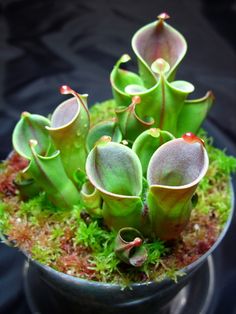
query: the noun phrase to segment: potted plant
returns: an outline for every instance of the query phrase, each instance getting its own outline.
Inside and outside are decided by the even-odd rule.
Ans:
[[[65,309],[70,313],[100,311],[112,313],[130,313],[160,307],[173,298],[221,241],[231,221],[232,213],[230,175],[236,168],[236,160],[213,147],[211,141],[200,127],[210,108],[214,98],[211,91],[198,100],[188,100],[188,96],[194,89],[193,85],[185,81],[175,80],[177,68],[186,52],[187,46],[183,36],[166,23],[167,13],[158,15],[158,20],[140,29],[133,37],[132,46],[138,60],[140,75],[122,69],[121,65],[129,61],[130,57],[123,54],[111,72],[111,82],[114,98],[89,110],[87,106],[87,95],[81,95],[65,85],[60,88],[60,93],[73,96],[58,106],[49,118],[40,115],[23,112],[13,132],[13,153],[1,164],[0,183],[0,226],[5,241],[20,248],[29,258],[29,266],[27,270],[28,293],[41,312],[46,313],[48,304],[54,313],[65,313]]]

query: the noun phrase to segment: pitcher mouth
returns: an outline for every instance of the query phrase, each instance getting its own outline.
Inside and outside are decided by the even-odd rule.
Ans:
[[[201,150],[201,153],[203,153],[202,162],[202,166],[200,163],[200,169],[198,169],[198,174],[197,172],[194,176],[192,180],[190,177],[187,181],[191,181],[190,182],[183,184],[174,184],[172,185],[163,183],[161,182],[166,180],[158,179],[160,180],[155,180],[154,175],[155,170],[154,163],[156,163],[158,168],[158,151],[155,152],[151,158],[147,172],[147,178],[150,185],[150,187],[155,187],[154,186],[162,188],[164,188],[172,190],[187,189],[192,187],[198,184],[205,175],[207,172],[209,165],[209,159],[206,151],[204,147],[199,146]],[[181,138],[177,138],[163,144],[159,149],[160,152],[160,150],[164,150],[168,147],[171,147],[171,145],[179,144],[185,141]],[[184,173],[186,170],[183,166],[182,172]],[[181,158],[181,152],[177,152],[180,156]],[[190,145],[194,145],[195,144],[188,144]],[[201,144],[197,144],[195,145],[200,145]],[[178,158],[178,155],[175,157]],[[181,175],[181,170],[180,173]]]

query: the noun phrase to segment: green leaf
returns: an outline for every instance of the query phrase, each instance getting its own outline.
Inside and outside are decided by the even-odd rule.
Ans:
[[[183,134],[187,132],[191,132],[196,133],[199,129],[202,123],[206,117],[212,105],[214,100],[214,96],[212,92],[210,91],[208,92],[207,92],[205,96],[199,99],[193,100],[185,100],[184,105],[180,113],[178,120],[177,132],[177,136],[181,136]]]
[[[27,200],[39,194],[41,190],[41,189],[34,179],[26,172],[22,172],[24,171],[18,173],[14,181],[14,183],[20,193],[21,199],[23,200]]]
[[[157,237],[163,240],[169,240],[177,238],[186,225],[189,219],[192,207],[192,197],[200,181],[207,172],[209,162],[206,150],[201,143],[197,142],[190,143],[181,138],[172,140],[162,145],[153,155],[150,161],[147,172],[147,177],[149,185],[148,199],[147,200],[150,211],[150,217],[153,231]]]
[[[67,86],[62,86],[61,90],[64,94],[71,93],[75,96],[67,100],[60,104],[52,114],[51,122],[51,126],[46,128],[52,138],[56,148],[60,150],[61,158],[67,174],[73,181],[75,173],[79,168],[83,172],[85,169],[85,165],[87,154],[86,139],[90,126],[88,108],[87,110],[86,101],[87,95],[80,95],[72,90]]]
[[[113,142],[120,142],[122,139],[122,135],[120,130],[115,119],[112,119],[114,120],[100,122],[90,129],[87,138],[87,146],[89,151],[94,147],[96,143],[101,137],[105,136],[109,136]]]
[[[138,96],[133,96],[131,104],[127,107],[119,107],[116,109],[116,113],[118,121],[118,124],[121,130],[124,139],[128,140],[129,142],[133,142],[139,134],[148,129],[154,124],[154,120],[150,117],[143,120],[137,115],[136,110],[136,106],[140,104],[142,99]]]
[[[152,155],[161,145],[170,140],[174,139],[174,136],[170,133],[156,128],[152,128],[150,129],[145,131],[139,135],[136,139],[133,144],[132,149],[138,156],[141,162],[142,166],[143,174],[146,175],[148,165]]]
[[[120,127],[123,134],[129,125],[134,126],[133,129],[143,127],[142,131],[145,131],[144,122],[148,121],[148,117],[155,121],[151,125],[170,132],[175,136],[178,132],[178,120],[185,103],[187,97],[194,89],[193,85],[184,81],[179,81],[169,82],[164,74],[165,71],[169,68],[169,64],[163,59],[157,58],[153,64],[153,69],[159,73],[159,77],[149,89],[137,88],[137,84],[123,86],[119,85],[115,85],[115,80],[112,84],[113,92],[118,106],[123,106],[123,110],[117,110],[118,114],[120,111],[119,122]],[[134,119],[134,114],[130,114],[131,112],[130,107],[126,108],[129,105],[134,94],[141,99],[141,103],[133,111],[135,114],[136,119]],[[135,91],[131,90],[131,86],[135,86]],[[132,138],[134,139],[137,134],[134,134]],[[137,124],[139,119],[142,123]],[[137,125],[134,125],[135,121]]]
[[[193,85],[187,82],[182,81],[168,82],[165,76],[160,72],[160,77],[158,82],[155,86],[142,96],[142,103],[137,108],[137,113],[140,117],[149,116],[153,117],[155,122],[154,126],[166,131],[171,132],[174,136],[177,132],[177,126],[178,118],[183,107],[188,94],[194,90]]]
[[[113,94],[118,104],[122,102],[123,100],[122,106],[128,106],[130,103],[130,98],[126,96],[130,95],[129,94],[126,90],[127,86],[131,85],[135,85],[137,87],[141,86],[140,87],[140,89],[144,88],[143,83],[140,77],[136,74],[132,72],[126,70],[120,69],[120,65],[129,61],[131,59],[127,57],[129,55],[123,55],[117,62],[112,71],[110,77],[111,84],[113,89]]]
[[[82,187],[81,192],[81,198],[86,208],[86,211],[92,216],[98,217],[102,217],[102,201],[101,197],[99,193],[90,182],[86,182]]]
[[[111,228],[116,230],[127,226],[138,227],[139,229],[141,224],[142,204],[141,197],[140,197],[142,190],[142,170],[140,162],[136,154],[132,150],[125,146],[114,142],[101,142],[88,155],[86,166],[86,172],[89,179],[92,184],[100,193],[104,201],[103,212],[103,216],[106,224]]]
[[[168,72],[170,70],[170,66],[168,62],[167,62],[163,59],[161,58],[159,58],[155,60],[151,65],[151,70],[155,73],[160,74],[158,75],[163,74],[164,74]]]
[[[146,121],[147,117],[152,117],[155,122],[153,126],[172,133],[175,136],[179,136],[184,133],[190,131],[196,133],[204,119],[212,103],[212,97],[208,96],[198,100],[186,100],[188,96],[194,89],[193,85],[184,81],[173,81],[178,66],[182,60],[187,50],[187,45],[185,40],[182,35],[164,21],[168,15],[162,14],[158,16],[159,20],[143,27],[135,34],[132,40],[132,46],[138,61],[140,76],[136,74],[120,69],[119,68],[121,64],[130,60],[123,57],[118,61],[111,74],[111,83],[114,97],[118,106],[128,107],[133,96],[140,96],[142,100],[141,104],[137,107],[136,114],[141,120]]]
[[[170,67],[166,74],[169,80],[173,80],[178,66],[182,60],[187,50],[187,44],[184,38],[181,34],[168,24],[164,20],[160,14],[159,20],[151,23],[143,27],[137,31],[134,35],[132,39],[132,47],[138,59],[139,71],[142,78],[145,86],[149,88],[155,84],[156,79],[159,75],[155,75],[150,68],[154,61],[160,58],[166,60]]]
[[[46,118],[40,115],[32,114],[27,112],[23,112],[19,121],[16,125],[12,135],[13,146],[17,153],[24,157],[24,158],[29,159],[32,157],[31,150],[29,144],[29,140],[37,140],[38,144],[36,149],[37,153],[43,156],[46,156],[50,148],[51,144],[51,140],[47,130],[46,131],[45,127],[50,125],[50,121]]]
[[[92,150],[88,156],[86,168],[88,176],[93,185],[102,191],[106,191],[110,194],[116,194],[130,196],[140,195],[142,188],[142,170],[140,162],[136,154],[130,149],[124,145],[112,142],[107,142],[104,144],[102,143],[98,145]]]
[[[30,140],[30,146],[33,157],[27,169],[27,171],[32,177],[39,186],[46,192],[48,197],[52,203],[60,208],[71,208],[80,202],[80,195],[72,182],[67,176],[60,158],[60,152],[56,151],[53,155],[45,157],[37,154],[35,147],[38,142]]]

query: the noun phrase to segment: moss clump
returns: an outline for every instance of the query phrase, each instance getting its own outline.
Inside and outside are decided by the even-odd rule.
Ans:
[[[9,218],[9,213],[8,206],[10,206],[6,203],[2,201],[0,201],[0,230],[4,230],[4,232],[6,232],[10,229]]]
[[[231,207],[231,193],[229,181],[231,180],[230,175],[236,171],[236,158],[226,155],[226,152],[216,148],[212,145],[214,140],[210,137],[207,137],[207,133],[203,130],[201,130],[199,136],[205,140],[206,148],[208,153],[210,165],[206,176],[202,180],[199,187],[198,192],[199,197],[198,208],[199,211],[206,214],[210,214],[212,213],[216,214],[222,228],[228,218]]]
[[[97,103],[92,106],[89,111],[90,111],[90,118],[91,124],[92,126],[98,123],[99,122],[111,119],[115,117],[115,112],[114,110],[116,106],[115,100],[113,99],[112,99],[102,102],[102,107],[100,103]]]
[[[152,243],[146,241],[145,245],[148,252],[148,258],[142,267],[134,269],[120,262],[114,252],[114,242],[115,234],[107,229],[100,219],[94,219],[84,212],[83,204],[79,204],[70,211],[63,210],[52,205],[43,192],[28,201],[20,200],[18,192],[13,182],[17,172],[26,166],[26,161],[13,154],[10,159],[2,164],[0,170],[0,230],[6,235],[11,243],[23,250],[34,259],[55,269],[71,275],[86,279],[116,283],[126,286],[133,282],[146,282],[152,280],[161,280],[166,277],[176,280],[181,274],[179,270],[194,261],[207,251],[216,240],[229,216],[231,208],[231,192],[229,183],[231,173],[236,170],[236,158],[228,156],[222,151],[212,146],[212,139],[208,138],[206,133],[202,129],[199,135],[204,138],[210,161],[209,171],[200,184],[197,191],[199,198],[198,204],[192,213],[190,221],[179,240],[172,244],[168,244],[158,240]],[[91,109],[92,124],[114,117],[115,104],[113,100],[108,100],[101,105],[97,104]]]

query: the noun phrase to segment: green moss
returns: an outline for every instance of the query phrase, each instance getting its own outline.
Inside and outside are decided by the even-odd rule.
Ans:
[[[147,259],[141,269],[145,274],[148,279],[152,278],[152,274],[153,270],[158,269],[158,268],[162,262],[162,258],[169,252],[169,248],[166,246],[164,242],[157,239],[155,240],[157,241],[150,243],[144,243],[144,245],[147,251]],[[151,268],[149,267],[152,266]]]
[[[148,256],[146,263],[147,264],[152,264],[156,265],[159,264],[161,257],[163,256],[169,251],[164,242],[157,239],[155,242],[151,243],[146,243],[145,246],[147,250]]]
[[[114,252],[114,245],[115,233],[107,230],[103,228],[100,221],[96,220],[87,225],[84,221],[80,220],[78,223],[78,227],[75,233],[74,241],[76,245],[81,245],[87,247],[91,249],[91,255],[90,262],[91,266],[90,269],[95,271],[97,275],[97,280],[102,281],[111,281],[112,279],[113,273],[117,270],[117,266],[120,262],[116,256]]]
[[[114,273],[118,272],[117,271],[117,268],[120,262],[118,258],[117,258],[113,248],[113,238],[111,238],[105,242],[102,248],[103,249],[98,251],[98,252],[94,251],[91,258],[91,263],[95,266],[91,267],[98,275],[97,280],[105,282],[114,280]]]
[[[52,203],[47,200],[45,193],[40,193],[39,195],[29,200],[24,202],[22,201],[19,208],[18,214],[24,216],[31,216],[38,217],[38,216],[42,217],[46,215],[47,217],[48,213],[52,213],[58,210]]]
[[[91,125],[94,125],[102,121],[111,119],[115,117],[115,110],[116,104],[114,100],[115,99],[110,99],[101,103],[97,103],[92,106],[89,110],[90,111],[90,115]]]
[[[61,226],[57,226],[52,230],[50,238],[52,241],[57,240],[58,240],[62,237],[64,236],[64,230]]]
[[[172,280],[176,283],[178,282],[179,277],[181,277],[185,275],[185,273],[175,268],[167,268],[166,271],[166,277]]]
[[[1,233],[3,234],[7,233],[7,232],[10,228],[9,220],[10,216],[8,211],[9,205],[0,200],[0,235]]]
[[[198,210],[206,214],[211,213],[214,209],[214,213],[219,217],[219,221],[222,227],[228,219],[229,213],[231,209],[231,191],[229,183],[231,179],[231,174],[235,173],[236,169],[236,158],[232,156],[227,156],[226,152],[214,147],[212,138],[207,136],[206,131],[202,130],[199,132],[199,136],[205,140],[206,148],[208,153],[210,166],[207,174],[200,183],[198,190],[199,201],[197,206]]]
[[[32,258],[43,264],[45,264],[51,266],[52,266],[54,261],[57,259],[61,252],[60,248],[54,244],[53,247],[49,246],[43,246],[39,243],[37,243],[32,247],[31,252],[31,254]]]
[[[228,156],[226,150],[221,150],[213,146],[214,142],[213,138],[208,136],[207,132],[205,130],[201,129],[198,135],[202,138],[204,139],[209,158],[211,169],[211,171],[215,170],[215,175],[218,177],[222,177],[229,176],[236,171],[236,158],[232,156]]]
[[[75,234],[75,243],[81,245],[85,246],[90,248],[95,252],[102,250],[107,244],[107,242],[111,242],[113,239],[113,233],[101,228],[98,221],[97,220],[93,221],[87,225],[83,220],[79,220],[81,221],[78,221],[78,227]]]

